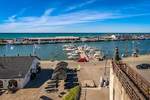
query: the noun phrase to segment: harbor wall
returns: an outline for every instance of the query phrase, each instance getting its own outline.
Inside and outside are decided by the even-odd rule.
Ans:
[[[110,86],[109,91],[110,95],[109,96],[109,100],[131,100],[125,90],[120,82],[117,77],[114,73],[112,68],[110,68]]]
[[[37,38],[36,37],[30,38],[22,38],[6,39],[0,39],[0,45],[11,44],[19,45],[20,43],[20,45],[25,44],[23,45],[36,44],[42,44],[57,43],[66,43],[81,42],[92,42],[107,41],[119,41],[134,40],[145,40],[150,39],[150,35],[146,36],[148,35],[144,36],[142,35],[138,36],[128,35],[130,36],[126,35],[108,35],[104,36],[99,36],[83,37],[76,37],[72,36],[56,37],[43,37],[39,38],[41,37]]]

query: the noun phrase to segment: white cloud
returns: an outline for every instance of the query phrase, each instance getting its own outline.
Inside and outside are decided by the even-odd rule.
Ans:
[[[22,29],[22,31],[23,31],[27,29],[35,29],[43,27],[57,27],[74,24],[81,23],[89,22],[90,21],[94,21],[98,19],[99,20],[103,20],[108,18],[113,15],[110,13],[103,13],[88,11],[73,12],[73,13],[64,14],[57,16],[51,16],[52,10],[49,10],[49,9],[45,11],[42,16],[38,17],[31,16],[27,17],[18,17],[20,18],[13,17],[13,21],[9,19],[4,23],[0,25],[0,31],[5,31],[3,30],[10,31]],[[35,31],[37,31],[36,29]]]
[[[54,9],[48,9],[44,12],[43,16],[48,16],[52,13]]]
[[[112,19],[124,18],[131,17],[147,15],[150,15],[150,13],[146,14],[136,14],[132,15],[118,13],[112,12],[107,12],[103,13],[96,11],[83,10],[78,12],[75,12],[53,16],[50,14],[52,13],[54,9],[48,9],[39,17],[32,16],[24,17],[20,17],[12,16],[8,18],[8,20],[1,24],[0,25],[0,31],[3,32],[40,32],[50,32],[56,30],[58,30],[60,28],[65,27],[76,24],[81,23],[85,23],[93,21],[102,21]]]
[[[28,8],[22,8],[24,9],[20,9],[22,10],[20,11],[16,14],[13,15],[9,17],[7,21],[10,22],[14,22],[16,18],[17,17],[23,14],[27,9]]]
[[[82,3],[78,5],[72,6],[66,9],[65,11],[69,11],[72,10],[83,7],[90,4],[94,3],[96,0],[87,0],[87,2]]]
[[[12,15],[14,16],[10,16],[8,19],[9,22],[14,22],[16,17],[16,15]]]

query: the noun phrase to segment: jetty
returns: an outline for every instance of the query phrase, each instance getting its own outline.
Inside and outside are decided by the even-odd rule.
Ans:
[[[118,34],[120,35],[114,34],[106,34],[106,35],[90,36],[79,37],[75,36],[66,36],[50,37],[37,37],[21,38],[12,38],[4,39],[0,39],[0,45],[12,44],[17,45],[23,45],[38,44],[43,44],[58,43],[66,43],[81,42],[91,42],[106,41],[118,41],[133,40],[145,40],[150,39],[150,34],[139,34],[141,35],[137,34],[136,35],[134,34],[135,35],[131,34]]]
[[[91,60],[95,60],[100,61],[104,59],[104,53],[102,53],[102,51],[94,47],[92,47],[85,45],[76,46],[76,45],[71,44],[69,45],[63,45],[63,49],[67,56],[68,60],[75,60],[79,62],[89,62]]]
[[[89,60],[89,58],[84,49],[80,47],[78,47],[78,51],[80,52],[80,57],[78,61],[80,62],[84,62],[84,61],[88,62]]]

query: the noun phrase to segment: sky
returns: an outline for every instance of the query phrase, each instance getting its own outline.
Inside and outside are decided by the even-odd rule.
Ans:
[[[7,32],[61,32],[150,32],[150,0],[0,0],[0,33]]]

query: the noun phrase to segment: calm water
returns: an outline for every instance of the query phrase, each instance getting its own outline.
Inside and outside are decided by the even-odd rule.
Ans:
[[[63,50],[62,51],[62,46],[65,44],[61,43],[63,44],[48,44],[34,45],[10,45],[0,46],[0,56],[3,56],[4,54],[8,56],[13,56],[18,54],[21,55],[29,55],[34,53],[32,52],[36,52],[36,55],[40,57],[41,59],[48,60],[62,60],[66,59],[66,56]],[[139,48],[140,54],[145,54],[150,53],[150,40],[140,40],[136,41],[115,41],[99,42],[95,42],[79,43],[75,43],[73,44],[80,45],[85,45],[85,44],[89,46],[95,47],[102,50],[106,54],[111,58],[114,52],[114,48],[117,46],[119,47],[120,51],[120,53],[124,53],[125,52],[125,48],[128,48],[128,53],[129,51],[130,55],[133,50],[134,46],[137,46]]]
[[[21,34],[17,33],[0,33],[0,39],[8,39],[17,38],[21,38],[36,37],[49,37],[64,36],[76,36],[80,37],[87,36],[95,36],[104,35],[104,33],[19,33]]]
[[[0,39],[8,39],[17,38],[21,38],[36,37],[49,37],[64,36],[71,36],[86,37],[93,37],[91,36],[95,37],[93,36],[107,35],[108,33],[4,33],[0,33]],[[110,33],[108,34],[119,34],[117,33]],[[134,33],[136,34],[140,34],[140,33]],[[122,34],[124,33],[119,33],[121,34]],[[142,34],[144,33],[141,33],[141,35]]]

